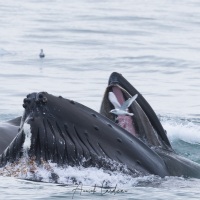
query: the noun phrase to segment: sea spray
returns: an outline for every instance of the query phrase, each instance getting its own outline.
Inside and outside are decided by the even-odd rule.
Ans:
[[[28,151],[30,150],[31,142],[31,135],[32,135],[30,126],[29,124],[25,122],[23,126],[23,130],[25,135],[25,140],[23,145],[23,149],[24,155],[27,159],[28,157]]]
[[[45,182],[50,183],[55,183],[67,185],[73,185],[81,184],[85,186],[92,186],[96,185],[100,187],[103,184],[104,187],[112,187],[117,186],[121,188],[135,186],[142,186],[146,184],[151,184],[152,182],[156,183],[160,182],[161,178],[157,176],[153,175],[145,176],[134,177],[130,175],[125,174],[118,171],[113,171],[101,169],[94,167],[90,167],[86,168],[82,166],[78,166],[72,167],[73,166],[58,167],[56,163],[44,162],[38,166],[32,159],[28,159],[22,158],[16,163],[9,163],[4,167],[0,169],[0,176],[6,176],[29,180]]]
[[[161,121],[167,133],[168,138],[173,142],[175,140],[180,140],[193,144],[200,144],[200,126],[198,123],[194,123],[194,122],[188,119],[186,120],[180,119],[176,117],[174,118],[162,118],[162,121]]]

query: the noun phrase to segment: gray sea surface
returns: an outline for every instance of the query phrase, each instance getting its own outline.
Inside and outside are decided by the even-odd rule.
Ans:
[[[22,102],[26,95],[32,92],[46,91],[55,95],[59,95],[79,102],[99,112],[101,102],[110,74],[114,71],[121,73],[128,80],[143,94],[160,118],[174,148],[177,152],[199,163],[200,141],[200,1],[196,0],[162,0],[126,0],[122,1],[116,0],[99,1],[95,0],[78,0],[74,1],[58,0],[8,0],[0,2],[0,122],[22,115],[23,111]],[[14,177],[0,176],[0,199],[119,199],[167,199],[200,199],[200,179],[185,179],[181,177],[167,177],[163,179],[155,176],[132,178],[115,173],[109,173],[96,169],[87,170],[71,168],[66,171],[55,167],[59,174],[64,174],[60,184],[53,184],[41,168],[41,174],[44,178],[44,182],[34,182],[26,180],[21,177]],[[75,191],[76,185],[70,184],[64,175],[75,177],[84,183],[78,187],[84,187],[84,192]],[[101,189],[104,180],[108,181],[112,187],[121,191],[117,193],[110,190],[106,191]],[[44,50],[45,56],[44,60],[39,58],[40,49]],[[97,184],[96,192],[92,192]]]

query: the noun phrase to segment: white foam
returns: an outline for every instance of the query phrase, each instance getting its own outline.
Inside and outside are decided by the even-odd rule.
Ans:
[[[36,164],[33,160],[23,158],[15,164],[8,164],[4,167],[0,169],[0,175],[6,176],[17,177],[17,178],[33,180],[45,182],[52,182],[62,184],[69,184],[67,185],[76,184],[82,184],[86,186],[95,186],[93,185],[102,186],[116,187],[114,186],[123,187],[123,188],[128,187],[134,186],[141,182],[145,183],[147,182],[151,182],[154,180],[160,180],[160,178],[152,175],[148,176],[138,177],[133,177],[129,175],[124,174],[118,171],[111,171],[107,170],[99,169],[95,167],[91,167],[85,168],[81,166],[72,167],[70,166],[62,167],[58,167],[57,164],[49,162],[44,162],[42,165],[38,166]],[[53,178],[52,173],[57,179]]]
[[[178,140],[182,140],[189,143],[194,144],[200,144],[200,127],[199,125],[189,121],[171,120],[171,119],[169,120],[164,120],[162,123],[164,127],[167,132],[167,134],[168,138],[172,141]]]
[[[23,128],[25,135],[25,140],[23,146],[24,152],[26,152],[30,149],[31,143],[31,134],[32,136],[30,125],[25,122],[23,126]]]

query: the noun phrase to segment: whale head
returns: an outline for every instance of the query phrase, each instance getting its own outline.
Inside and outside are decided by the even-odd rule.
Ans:
[[[0,157],[0,165],[3,166],[9,163],[15,163],[22,158],[28,158],[39,164],[50,161],[61,166],[69,165],[71,166],[80,165],[84,167],[93,166],[111,170],[122,169],[122,171],[126,169],[133,174],[139,172],[145,174],[151,173],[159,175],[163,177],[168,174],[165,164],[161,158],[152,150],[139,139],[133,136],[114,122],[106,117],[83,105],[71,100],[49,94],[46,92],[28,94],[23,103],[24,113],[21,119],[21,124],[17,135]]]

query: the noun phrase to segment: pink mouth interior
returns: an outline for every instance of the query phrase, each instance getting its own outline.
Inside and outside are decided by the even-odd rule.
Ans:
[[[133,120],[131,116],[121,115],[120,114],[117,118],[118,122],[119,127],[120,126],[135,136],[137,136],[137,134]],[[112,88],[113,92],[115,95],[120,104],[121,105],[122,105],[124,101],[125,103],[125,100],[122,92],[121,89],[115,86],[113,87]]]

